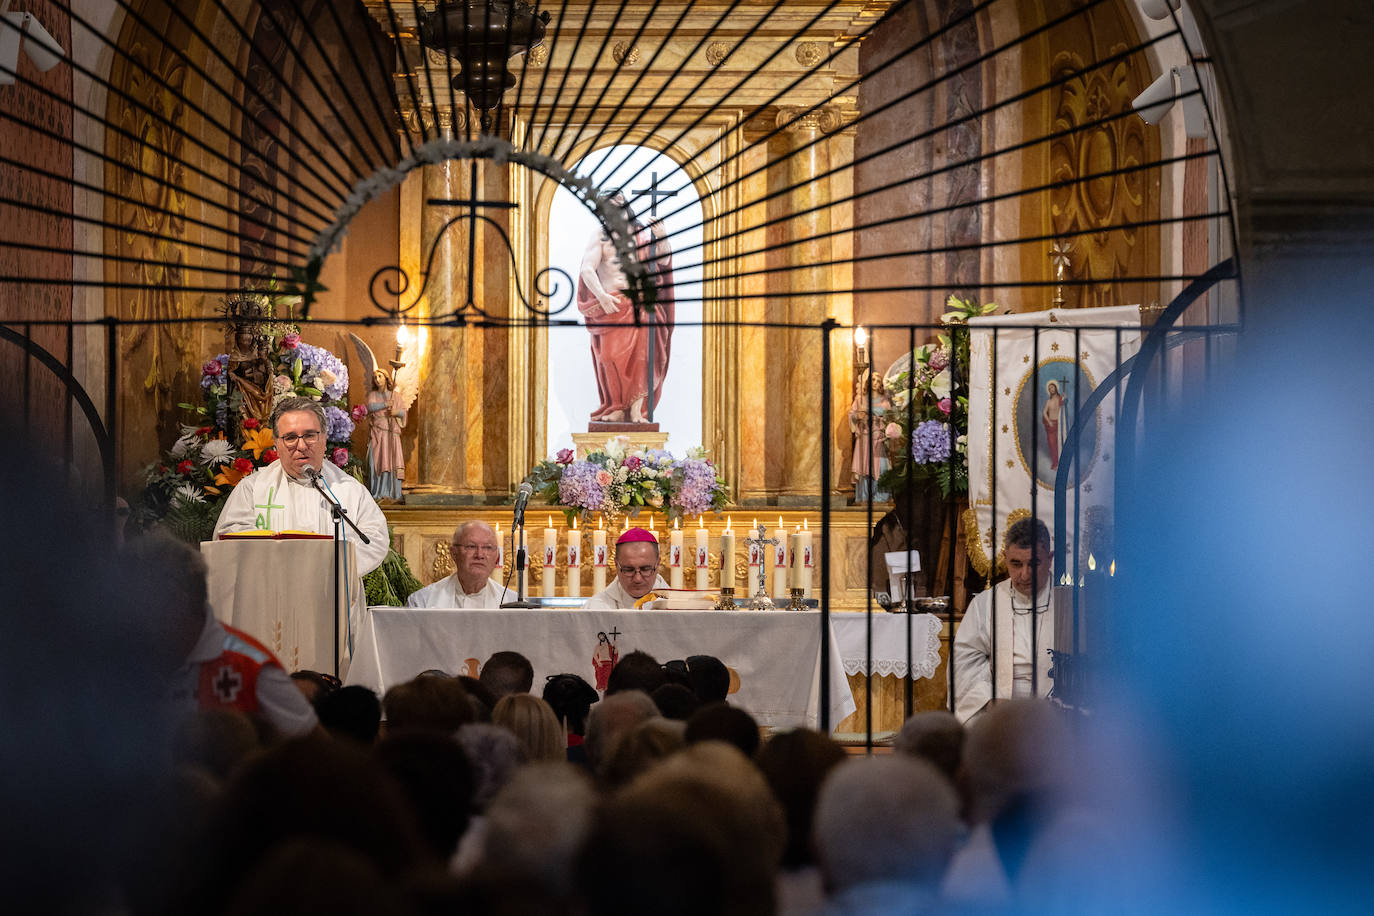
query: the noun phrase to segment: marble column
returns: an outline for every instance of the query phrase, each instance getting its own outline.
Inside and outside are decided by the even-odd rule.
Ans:
[[[803,114],[803,110],[783,108],[777,117],[788,147],[785,163],[789,211],[795,215],[783,225],[791,244],[788,248],[786,319],[789,323],[819,326],[829,314],[829,295],[823,291],[833,288],[831,239],[823,236],[831,230],[829,177],[820,177],[830,169],[829,144],[824,134],[838,126],[838,117],[829,109]],[[816,505],[820,498],[821,401],[828,394],[821,387],[822,342],[819,330],[796,329],[786,332],[786,398],[784,410],[784,470],[778,498],[782,505]]]

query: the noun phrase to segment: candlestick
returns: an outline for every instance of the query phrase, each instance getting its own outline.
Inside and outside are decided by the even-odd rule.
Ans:
[[[721,588],[733,588],[735,584],[734,558],[735,550],[735,538],[729,518],[727,518],[727,527],[721,535],[721,573],[720,582]]]
[[[670,534],[669,549],[669,566],[670,576],[669,580],[670,588],[677,589],[682,589],[684,585],[683,558],[683,532],[679,529],[678,520],[674,518],[674,527]]]
[[[554,597],[556,589],[555,582],[556,565],[557,533],[553,527],[552,518],[548,516],[548,526],[544,530],[544,563],[541,584],[541,597]]]
[[[698,528],[696,529],[695,548],[696,588],[701,591],[709,588],[709,531],[703,526],[701,517],[699,517]]]
[[[567,582],[567,596],[572,597],[580,597],[581,558],[582,548],[582,532],[578,530],[576,518],[574,518],[573,527],[569,532],[567,550],[568,577]]]
[[[598,518],[598,528],[593,533],[593,595],[605,589],[607,576],[607,548],[606,533],[603,526],[604,518]]]
[[[788,579],[789,575],[788,560],[788,537],[783,525],[781,517],[778,518],[778,526],[772,533],[772,538],[775,542],[773,552],[772,595],[776,598],[784,598],[788,596]]]

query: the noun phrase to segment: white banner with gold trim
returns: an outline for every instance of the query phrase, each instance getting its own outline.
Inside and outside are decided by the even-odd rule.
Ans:
[[[970,510],[965,520],[969,558],[980,574],[987,575],[991,556],[1001,565],[1002,540],[1008,521],[1034,514],[1047,524],[1058,545],[1062,534],[1055,531],[1054,488],[1067,436],[1079,408],[1093,390],[1139,347],[1139,310],[1136,305],[1090,309],[1060,309],[971,319],[968,452]],[[1067,530],[1062,535],[1072,557],[1075,513],[1080,512],[1079,539],[1089,544],[1092,533],[1109,524],[1112,509],[1116,393],[1106,397],[1080,438],[1077,461],[1068,478]]]

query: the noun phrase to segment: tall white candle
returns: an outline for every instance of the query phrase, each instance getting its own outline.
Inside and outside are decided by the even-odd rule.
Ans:
[[[721,565],[720,588],[733,588],[735,584],[734,557],[735,551],[735,536],[729,519],[727,519],[727,526],[721,536]]]
[[[598,518],[598,528],[593,533],[593,595],[605,589],[607,577],[607,545],[606,532],[603,526],[605,518]]]
[[[804,519],[801,544],[802,558],[801,568],[802,572],[802,580],[800,585],[804,590],[804,596],[809,598],[812,594],[812,577],[815,561],[813,547],[813,536],[808,527],[806,520]]]
[[[683,532],[679,529],[678,520],[674,518],[674,527],[670,533],[669,554],[670,587],[674,589],[682,589],[684,585],[683,556]]]
[[[548,516],[548,526],[544,530],[544,561],[541,592],[542,597],[554,597],[556,592],[555,578],[556,568],[557,532],[552,526],[552,517]]]
[[[788,565],[788,534],[784,527],[780,516],[778,522],[778,527],[772,532],[771,538],[777,542],[773,547],[772,595],[776,598],[784,598],[788,597],[789,570]]]
[[[567,596],[572,597],[580,597],[581,560],[582,550],[582,533],[577,527],[577,521],[574,517],[573,527],[568,534],[567,557],[568,574],[567,583]]]
[[[695,548],[696,587],[699,591],[709,589],[709,533],[702,523],[703,518],[699,517],[698,528],[696,529]]]
[[[790,543],[789,556],[790,564],[789,587],[798,588],[802,587],[802,574],[801,565],[802,561],[801,546],[801,531],[799,525],[790,536]]]
[[[497,559],[496,568],[497,574],[504,578],[504,574],[501,572],[504,568],[505,563],[504,554],[504,543],[499,521],[495,528],[495,532],[497,547]]]

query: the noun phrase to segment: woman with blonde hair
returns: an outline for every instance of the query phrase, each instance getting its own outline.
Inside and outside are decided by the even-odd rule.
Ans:
[[[560,761],[566,760],[566,734],[549,704],[531,694],[511,694],[501,699],[492,710],[492,724],[504,727],[514,733],[529,763]]]

